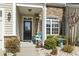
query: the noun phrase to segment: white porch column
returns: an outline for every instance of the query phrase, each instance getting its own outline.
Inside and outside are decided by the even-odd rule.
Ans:
[[[44,4],[43,11],[43,15],[42,26],[42,36],[43,44],[44,46],[44,42],[46,39],[46,4]]]
[[[16,36],[16,3],[14,1],[13,6],[13,35]]]

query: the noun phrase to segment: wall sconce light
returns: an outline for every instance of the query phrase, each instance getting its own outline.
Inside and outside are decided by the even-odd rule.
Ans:
[[[11,19],[11,13],[9,12],[7,16],[8,16],[8,21],[12,20]]]

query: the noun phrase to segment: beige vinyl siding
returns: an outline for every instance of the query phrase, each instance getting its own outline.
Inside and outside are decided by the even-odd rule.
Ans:
[[[12,13],[13,7],[11,3],[7,3],[3,4],[0,4],[0,8],[4,8],[4,15],[5,13],[4,17],[5,15],[4,21],[5,19],[4,30],[5,28],[4,33],[5,36],[10,35],[14,34],[13,33],[13,18]],[[7,15],[10,11],[11,15],[11,20],[9,21],[8,22],[7,18],[8,20]]]

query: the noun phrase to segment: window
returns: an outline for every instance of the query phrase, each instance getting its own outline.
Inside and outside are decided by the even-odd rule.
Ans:
[[[50,34],[50,30],[51,24],[50,25],[51,21],[49,20],[47,20],[46,26],[47,34]]]
[[[58,18],[54,18],[50,17],[51,18],[47,18],[46,21],[46,34],[51,34],[51,35],[55,34],[59,34],[59,27],[60,29],[59,24],[59,19]]]

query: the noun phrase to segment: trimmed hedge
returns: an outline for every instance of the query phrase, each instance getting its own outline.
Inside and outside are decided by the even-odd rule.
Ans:
[[[49,49],[55,49],[57,45],[57,37],[55,36],[48,36],[47,39],[46,41],[45,39],[44,48]]]

